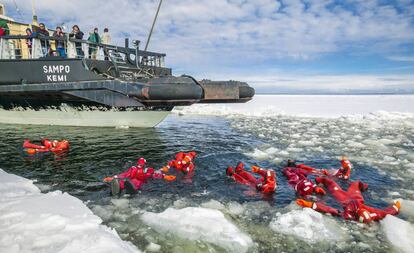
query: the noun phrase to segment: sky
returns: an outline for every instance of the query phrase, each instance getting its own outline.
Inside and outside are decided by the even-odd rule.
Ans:
[[[160,12],[149,47],[150,51],[167,53],[166,65],[172,68],[175,75],[188,74],[198,79],[227,80],[236,80],[245,81],[256,88],[256,92],[351,92],[355,91],[382,92],[393,91],[414,92],[414,0],[397,0],[393,1],[371,0],[213,0],[164,0]],[[142,40],[141,46],[145,44],[159,0],[69,0],[35,0],[35,6],[39,21],[52,28],[65,22],[68,28],[77,23],[85,33],[97,26],[102,31],[105,26],[109,28],[114,41],[122,45],[124,37]],[[0,0],[5,5],[9,16],[19,21],[30,22],[32,10],[31,0]]]

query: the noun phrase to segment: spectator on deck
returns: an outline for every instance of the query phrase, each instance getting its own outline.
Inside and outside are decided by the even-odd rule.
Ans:
[[[109,45],[111,42],[111,37],[109,33],[109,29],[108,28],[104,28],[104,32],[102,36],[102,44],[104,44]],[[105,60],[109,60],[108,53],[108,51],[105,47],[104,50]]]
[[[72,37],[76,39],[81,40],[83,39],[84,34],[80,29],[78,25],[74,25],[72,28],[72,32],[69,35],[69,37]],[[79,57],[83,57],[84,55],[84,53],[82,49],[82,43],[80,42],[75,42],[75,45],[78,58]]]
[[[48,55],[50,48],[49,40],[40,38],[40,40],[42,51],[43,56],[44,56]],[[39,26],[39,28],[37,32],[40,36],[41,37],[49,37],[50,35],[46,28],[44,23],[40,23]]]
[[[88,40],[89,41],[95,43],[101,43],[101,39],[98,32],[98,28],[94,28],[93,32],[91,32],[89,37]],[[89,58],[95,59],[97,58],[98,46],[94,44],[90,44],[89,47]]]
[[[31,59],[32,52],[32,48],[33,38],[32,40],[33,33],[31,29],[29,28],[26,29],[26,34],[28,37],[26,40],[26,44],[28,48],[29,56]]]
[[[65,45],[65,41],[63,40],[55,40],[56,48],[56,50],[61,57],[66,58]],[[60,38],[60,39],[64,39],[65,38],[65,34],[63,33],[62,28],[58,26],[57,28],[56,26],[56,30],[53,34],[53,37]]]
[[[10,32],[7,22],[3,20],[0,20],[0,37],[3,36],[9,35],[10,33]]]

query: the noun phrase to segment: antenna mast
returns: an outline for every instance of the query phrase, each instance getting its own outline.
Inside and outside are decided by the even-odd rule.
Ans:
[[[146,43],[144,51],[146,51],[148,47],[151,37],[153,31],[158,15],[162,2],[162,0],[160,0],[156,13],[154,18],[150,32]]]
[[[32,0],[32,13],[33,17],[32,24],[38,26],[38,19],[36,14],[35,5],[35,0]]]

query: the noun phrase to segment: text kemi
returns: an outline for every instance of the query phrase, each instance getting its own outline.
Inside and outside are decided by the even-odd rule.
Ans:
[[[70,72],[70,66],[68,65],[44,65],[43,67],[43,71],[46,75],[47,81],[50,82],[63,82],[67,81],[67,74],[71,73]]]

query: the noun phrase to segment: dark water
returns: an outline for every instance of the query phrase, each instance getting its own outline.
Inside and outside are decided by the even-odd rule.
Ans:
[[[34,180],[46,191],[61,190],[87,201],[91,207],[110,205],[112,198],[109,194],[106,184],[102,183],[102,178],[116,174],[127,168],[140,157],[145,157],[149,165],[157,169],[173,158],[175,152],[197,150],[195,175],[191,178],[180,177],[174,182],[155,180],[145,185],[139,195],[132,197],[130,201],[137,203],[137,207],[145,210],[160,212],[180,199],[187,199],[193,206],[212,199],[225,203],[234,201],[241,204],[268,202],[268,209],[280,210],[296,199],[294,193],[287,183],[281,172],[281,165],[276,165],[269,160],[259,161],[248,155],[255,147],[266,144],[267,140],[233,128],[234,122],[228,119],[217,117],[176,116],[172,115],[155,129],[130,129],[40,126],[0,125],[0,169]],[[274,196],[264,198],[261,194],[250,191],[245,187],[236,184],[225,177],[225,168],[230,165],[235,166],[240,160],[249,165],[257,165],[267,168],[272,168],[277,172],[278,188]],[[21,147],[24,139],[39,140],[42,136],[52,139],[67,139],[72,144],[69,153],[64,156],[57,156],[49,154],[34,157],[23,154]],[[383,174],[379,174],[378,170],[364,164],[354,163],[355,169],[352,176],[370,184],[370,190],[380,195],[399,183]],[[143,250],[148,240],[138,229],[132,228],[126,231],[121,228],[125,222],[112,217],[104,220],[109,226],[116,227],[123,238],[131,241]],[[255,223],[267,225],[271,217],[256,216],[242,221],[252,227],[247,228],[254,241],[259,241],[259,250],[264,252],[280,245],[275,242],[268,246],[252,231]],[[301,157],[292,157],[298,160],[317,167],[339,167],[339,162],[335,159],[319,158],[315,156],[311,159],[301,160]],[[365,193],[367,203],[377,207],[383,207],[387,204],[380,198],[370,198],[370,193]],[[139,201],[142,199],[153,199],[158,201],[154,204]],[[301,246],[294,246],[291,250],[307,249],[306,243]],[[157,243],[163,246],[163,239],[158,238]],[[346,188],[346,182],[342,185]]]
[[[240,202],[263,199],[262,194],[244,194],[247,188],[235,184],[225,176],[225,168],[230,165],[235,166],[239,161],[243,161],[247,166],[256,164],[263,167],[276,169],[279,185],[276,196],[264,199],[273,205],[285,205],[291,202],[294,197],[293,191],[286,185],[286,181],[280,171],[282,167],[275,166],[267,161],[258,161],[243,154],[264,142],[253,136],[232,130],[229,120],[216,117],[202,117],[198,118],[170,116],[166,121],[156,128],[150,129],[79,128],[74,127],[0,125],[1,136],[0,143],[0,167],[9,172],[31,179],[36,179],[38,184],[50,186],[50,190],[59,190],[67,192],[84,200],[91,200],[107,195],[107,185],[101,182],[102,178],[119,173],[135,163],[136,159],[140,157],[145,157],[149,165],[157,169],[161,167],[171,160],[176,152],[194,150],[198,152],[195,175],[190,178],[180,176],[176,182],[170,183],[159,181],[154,181],[144,186],[143,191],[152,194],[169,192],[183,196],[209,191],[210,198],[226,201],[233,200]],[[43,137],[47,137],[51,139],[68,139],[71,144],[70,152],[62,157],[51,154],[42,154],[34,156],[30,156],[23,154],[21,146],[24,139],[37,140]],[[393,181],[384,175],[378,174],[375,169],[365,166],[356,164],[357,168],[362,167],[355,176],[370,184],[375,192],[382,191],[380,185],[385,184],[392,186]],[[338,161],[316,159],[305,163],[318,167],[338,167]]]

